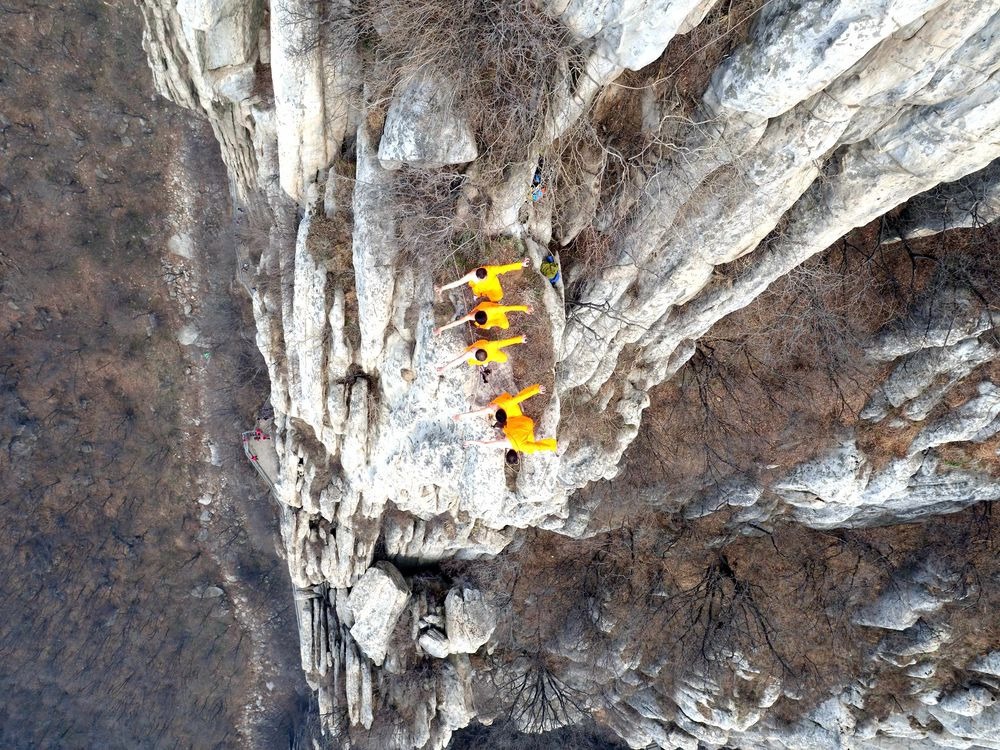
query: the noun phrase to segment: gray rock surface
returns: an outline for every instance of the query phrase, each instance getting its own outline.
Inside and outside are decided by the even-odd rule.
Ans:
[[[352,588],[348,601],[354,622],[350,629],[352,637],[368,658],[377,666],[382,664],[386,654],[389,640],[400,616],[406,607],[410,594],[406,583],[395,567],[386,562],[377,562],[365,572]]]
[[[446,629],[450,652],[455,653],[473,653],[490,640],[497,623],[497,609],[484,598],[482,592],[474,589],[451,589],[445,600]]]
[[[184,346],[189,346],[195,344],[198,340],[200,333],[197,327],[190,323],[189,325],[183,326],[176,334],[178,342]]]
[[[892,227],[887,227],[883,232],[883,243],[927,236],[957,228],[980,227],[996,221],[1000,216],[1000,164],[993,162],[989,166],[958,181],[937,187],[910,200]]]
[[[451,652],[449,641],[448,637],[440,630],[436,628],[428,628],[418,637],[418,643],[423,650],[429,655],[438,658],[446,658]]]
[[[394,95],[390,103],[378,149],[378,160],[384,169],[397,169],[404,164],[415,167],[436,168],[447,165],[462,164],[474,161],[478,155],[474,133],[465,118],[461,115],[448,81],[423,75],[406,82]]]
[[[975,659],[969,664],[968,669],[993,676],[1000,677],[1000,651],[993,651]]]
[[[910,447],[911,454],[947,443],[967,441],[980,441],[991,437],[1000,430],[1000,388],[991,382],[985,381],[979,385],[977,396],[971,399],[959,408],[926,427],[916,437]]]
[[[935,612],[947,603],[964,596],[965,592],[960,583],[960,576],[942,567],[942,563],[935,560],[927,560],[912,570],[903,571],[892,579],[889,585],[873,604],[859,611],[854,617],[854,622],[864,626],[903,631],[916,624],[922,615]]]

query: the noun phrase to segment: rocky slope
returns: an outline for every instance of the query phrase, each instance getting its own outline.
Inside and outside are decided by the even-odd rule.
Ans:
[[[907,203],[883,239],[894,242],[993,219],[999,136],[1000,3],[950,0],[609,2],[352,4],[303,0],[142,0],[147,55],[160,92],[207,115],[255,232],[244,248],[260,350],[270,373],[285,553],[297,594],[302,665],[338,746],[442,747],[471,720],[495,718],[472,693],[483,658],[499,645],[496,599],[440,573],[439,562],[493,557],[535,527],[576,539],[594,534],[593,517],[610,496],[659,385],[683,382],[711,331],[850,232]],[[673,507],[691,519],[725,511],[728,533],[772,529],[778,518],[818,530],[865,528],[952,513],[1000,496],[993,473],[1000,420],[992,298],[954,276],[923,272],[905,306],[865,339],[863,357],[878,375],[857,415],[809,438],[812,454],[762,469],[651,478],[639,494],[674,486]],[[667,696],[657,692],[649,665],[623,658],[624,641],[608,671],[617,687],[591,692],[597,667],[587,655],[551,643],[546,652],[575,663],[577,676],[552,677],[579,697],[548,711],[505,714],[525,731],[542,731],[593,716],[633,746],[907,746],[917,741],[953,747],[997,747],[996,653],[986,651],[943,691],[914,685],[893,711],[863,720],[868,672],[845,676],[839,688],[793,721],[779,721],[769,709],[796,691],[733,647],[706,660],[732,666],[725,679],[712,668],[692,668]],[[508,261],[525,254],[536,270],[547,253],[559,254],[564,279],[553,287],[532,269],[512,287],[535,305],[529,354],[480,378],[458,370],[439,378],[433,368],[469,342],[457,334],[434,337],[431,329],[471,306],[463,293],[435,304],[433,287],[486,258]],[[886,594],[852,616],[857,626],[887,631],[869,658],[934,673],[925,617],[959,598],[951,572],[929,561],[886,578]],[[559,435],[557,456],[532,456],[506,475],[501,454],[463,448],[462,440],[487,436],[486,426],[447,419],[516,385],[549,384],[548,400],[535,413],[541,435]],[[537,204],[528,195],[537,167],[548,192]],[[514,661],[501,666],[517,680],[534,673]],[[714,569],[722,586],[737,579],[722,562]],[[955,461],[953,445],[976,455]]]

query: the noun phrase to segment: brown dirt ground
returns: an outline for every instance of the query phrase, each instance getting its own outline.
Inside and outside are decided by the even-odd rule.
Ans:
[[[193,125],[190,116],[154,97],[142,46],[137,8],[81,0],[51,4],[23,3],[0,7],[0,101],[0,338],[0,556],[3,560],[0,594],[7,615],[0,624],[0,745],[7,747],[244,747],[252,739],[239,733],[245,705],[256,691],[253,640],[233,615],[242,584],[288,595],[276,564],[269,528],[246,529],[238,509],[219,517],[207,538],[196,499],[206,470],[204,438],[215,434],[184,419],[182,405],[189,402],[191,360],[177,344],[178,304],[169,299],[159,260],[165,243],[166,175],[186,128],[214,147],[210,133]],[[204,155],[208,199],[217,194],[228,208],[223,170],[214,148]],[[228,480],[231,492],[259,494],[259,488],[236,468]],[[226,398],[262,398],[249,373]],[[220,598],[192,598],[192,589],[219,584],[227,593]],[[277,723],[259,737],[271,747],[287,730]],[[238,362],[238,354],[217,349],[214,363]],[[221,568],[212,555],[215,541],[227,562]],[[273,605],[274,626],[288,621]],[[236,415],[200,414],[207,421]]]

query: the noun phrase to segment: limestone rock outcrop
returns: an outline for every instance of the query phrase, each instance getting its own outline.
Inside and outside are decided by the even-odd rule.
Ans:
[[[488,641],[496,627],[497,611],[484,597],[482,593],[474,589],[451,589],[445,600],[446,631],[448,638],[450,651],[454,653],[472,653],[476,651]]]
[[[367,570],[354,585],[347,600],[353,624],[350,628],[351,636],[368,658],[377,666],[382,666],[392,632],[409,599],[409,591],[405,581],[394,566],[381,560]]]
[[[379,164],[386,169],[397,169],[404,164],[424,168],[437,168],[447,165],[463,164],[474,161],[478,155],[474,134],[466,119],[454,110],[454,94],[450,91],[449,82],[424,75],[408,82],[399,90],[390,103],[378,149]]]

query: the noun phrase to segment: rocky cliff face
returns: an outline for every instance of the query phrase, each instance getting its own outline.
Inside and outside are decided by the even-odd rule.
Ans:
[[[594,716],[633,747],[759,746],[997,746],[997,654],[983,651],[944,691],[919,686],[936,671],[930,615],[969,595],[936,561],[892,573],[880,598],[852,614],[857,626],[887,632],[862,665],[792,722],[770,710],[780,699],[802,700],[781,673],[765,673],[737,648],[703,654],[707,663],[680,675],[670,695],[657,692],[654,668],[631,656],[612,615],[593,621],[616,645],[611,666],[555,641],[539,649],[574,666],[550,685],[577,697],[538,713],[489,711],[473,694],[482,659],[500,643],[496,597],[440,573],[442,561],[485,559],[525,542],[524,528],[545,529],[573,539],[593,536],[596,513],[618,494],[615,482],[658,391],[697,372],[712,331],[853,231],[891,212],[892,223],[868,234],[909,252],[912,295],[860,341],[871,379],[853,418],[828,424],[828,434],[784,435],[811,444],[810,454],[773,465],[648,478],[626,494],[670,496],[670,507],[690,520],[725,513],[727,534],[768,533],[778,521],[826,531],[895,524],[958,511],[1000,497],[994,468],[1000,412],[992,297],[965,276],[918,268],[912,238],[989,222],[996,214],[994,159],[1000,158],[999,3],[951,0],[767,2],[439,2],[354,4],[305,0],[142,0],[147,54],[160,92],[208,116],[255,232],[242,249],[261,351],[269,367],[282,532],[298,608],[302,662],[328,731],[341,746],[443,747],[469,721],[506,716],[527,731],[542,731]],[[435,303],[433,287],[485,259],[508,262],[525,254],[533,264],[510,289],[535,305],[524,353],[481,377],[460,369],[439,377],[434,368],[472,340],[431,330],[472,305],[462,292]],[[463,447],[463,440],[487,436],[486,426],[447,418],[533,381],[550,386],[535,415],[540,434],[559,436],[559,454],[527,457],[516,473],[505,472],[502,455]],[[880,717],[863,711],[874,667],[888,660],[913,678],[904,700]],[[552,286],[535,270],[550,252],[562,262],[562,280]],[[513,658],[500,669],[518,684],[536,673]],[[724,589],[740,579],[723,557],[712,578]],[[548,192],[538,203],[529,196],[536,169]]]

